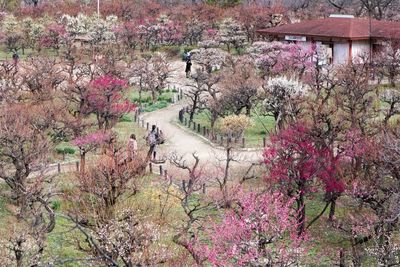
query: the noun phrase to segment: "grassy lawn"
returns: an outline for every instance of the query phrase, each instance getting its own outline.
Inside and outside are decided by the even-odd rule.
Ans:
[[[149,92],[142,92],[141,104],[143,113],[144,112],[150,112],[167,107],[168,106],[172,103],[174,95],[178,92],[174,89],[165,89],[157,96],[157,100],[154,104],[152,101],[151,93]],[[131,90],[130,94],[129,95],[129,99],[134,103],[139,104],[139,92],[136,90]]]
[[[53,49],[49,49],[43,48],[41,52],[39,54],[37,51],[30,48],[26,48],[23,53],[22,49],[19,49],[17,52],[19,56],[19,59],[26,59],[31,56],[39,56],[39,55],[43,56],[47,56],[53,58],[57,56],[55,50]],[[2,45],[1,47],[0,45],[0,60],[12,60],[12,54],[6,46]]]
[[[268,131],[273,130],[275,126],[275,122],[273,116],[267,116],[257,115],[253,112],[251,119],[252,125],[246,129],[244,135],[246,141],[246,147],[263,147],[263,138],[268,136]],[[194,122],[201,125],[201,127],[206,126],[207,128],[211,128],[210,117],[210,112],[206,109],[195,114],[194,118]],[[215,122],[215,130],[218,135],[221,131],[220,132],[221,123],[221,117]],[[185,116],[187,118],[190,116],[186,113]]]

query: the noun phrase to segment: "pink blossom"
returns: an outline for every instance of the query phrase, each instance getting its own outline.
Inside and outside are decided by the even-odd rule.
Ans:
[[[110,139],[110,134],[103,131],[100,131],[93,133],[83,136],[81,136],[73,140],[72,143],[77,146],[82,150],[88,151],[89,150],[106,142]]]
[[[270,265],[284,265],[289,262],[295,261],[299,253],[304,253],[305,249],[301,246],[306,239],[306,235],[296,236],[296,230],[297,224],[292,213],[292,208],[293,200],[285,201],[283,195],[277,192],[251,193],[245,193],[240,190],[236,209],[226,211],[220,223],[215,223],[215,220],[210,220],[211,227],[206,232],[206,242],[202,244],[195,246],[196,251],[201,254],[211,266],[238,266],[261,265],[265,266]]]

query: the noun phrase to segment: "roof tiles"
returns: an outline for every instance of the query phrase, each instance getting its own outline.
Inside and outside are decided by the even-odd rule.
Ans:
[[[275,36],[290,35],[313,37],[325,37],[355,40],[362,40],[371,38],[388,39],[400,39],[400,22],[381,21],[362,18],[340,18],[330,17],[328,18],[302,21],[298,23],[284,25],[272,28],[265,29],[257,31],[261,34]]]

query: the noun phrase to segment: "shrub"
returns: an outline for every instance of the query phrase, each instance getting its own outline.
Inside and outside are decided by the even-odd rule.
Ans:
[[[150,112],[160,109],[164,108],[168,106],[168,103],[165,101],[160,101],[154,104],[150,104],[144,108],[144,112]]]
[[[60,209],[61,205],[61,201],[59,200],[55,200],[51,202],[51,205],[52,209],[56,211]]]
[[[222,123],[221,130],[224,134],[231,134],[234,136],[241,136],[246,128],[250,127],[251,125],[251,121],[247,116],[243,115],[231,115],[222,119]]]
[[[70,147],[58,147],[54,150],[56,150],[56,153],[61,154],[75,154],[76,150],[74,148]]]
[[[65,147],[64,149],[64,153],[67,154],[72,154],[70,155],[75,154],[76,150],[74,148],[70,147]]]
[[[128,115],[130,114],[124,114],[119,120],[119,122],[132,122],[132,118]]]
[[[180,47],[178,46],[163,46],[158,50],[165,53],[167,57],[171,57],[170,58],[179,56],[180,52]]]
[[[183,48],[183,53],[189,52],[195,49],[197,49],[197,47],[195,46],[187,46]]]
[[[154,45],[150,47],[150,51],[153,53],[157,51],[160,47],[156,45]]]

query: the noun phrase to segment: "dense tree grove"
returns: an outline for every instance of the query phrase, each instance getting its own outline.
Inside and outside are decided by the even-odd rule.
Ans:
[[[341,65],[325,64],[315,44],[306,48],[293,42],[280,42],[259,37],[256,30],[310,18],[324,17],[334,12],[378,19],[399,20],[400,1],[388,0],[279,0],[247,1],[243,0],[193,1],[101,1],[98,14],[96,1],[0,1],[0,174],[0,262],[5,266],[266,266],[400,266],[400,47],[398,40],[386,40],[373,58],[365,54]],[[245,149],[245,136],[253,131],[263,135],[263,145],[253,149]],[[168,115],[177,112],[186,129]],[[147,120],[153,113],[157,118],[154,128]],[[197,151],[197,146],[206,146],[208,151]],[[184,72],[182,57],[190,68]],[[166,132],[159,125],[167,125],[171,132]],[[268,126],[261,119],[268,117]],[[196,133],[186,133],[192,128]]]

